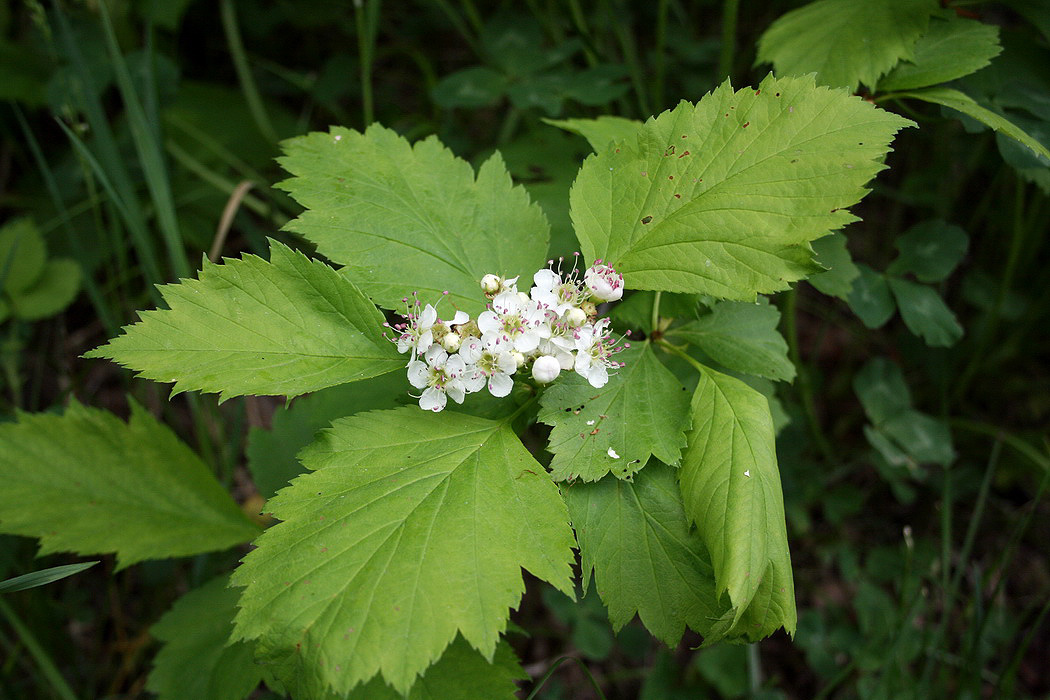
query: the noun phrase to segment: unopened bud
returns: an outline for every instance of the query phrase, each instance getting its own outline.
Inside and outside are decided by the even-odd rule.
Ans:
[[[610,266],[597,262],[584,273],[584,282],[594,297],[602,301],[616,301],[622,298],[624,287],[623,277]]]
[[[502,281],[499,276],[492,274],[485,274],[481,280],[480,285],[483,293],[489,296],[493,296],[499,292],[502,285]]]
[[[595,304],[589,301],[585,301],[580,307],[588,319],[594,319],[597,315],[597,308]]]
[[[560,374],[561,368],[560,364],[556,358],[550,355],[542,355],[537,357],[533,365],[533,378],[538,382],[544,384],[551,382]]]
[[[456,332],[447,332],[441,339],[441,345],[450,354],[458,351],[461,345],[461,338]]]
[[[578,328],[585,324],[587,320],[587,315],[585,311],[576,307],[571,307],[565,314],[565,320],[569,327],[574,328]],[[591,304],[592,308],[595,305]]]
[[[525,364],[526,359],[524,355],[520,352],[515,350],[511,352],[511,356],[512,356],[515,362],[517,368],[519,368]]]

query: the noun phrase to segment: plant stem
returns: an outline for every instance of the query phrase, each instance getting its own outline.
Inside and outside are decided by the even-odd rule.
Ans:
[[[721,47],[719,61],[719,80],[732,77],[732,70],[735,56],[737,23],[739,6],[739,0],[723,0],[722,27]]]
[[[801,360],[797,329],[797,286],[785,293],[785,303],[783,313],[786,339],[788,344],[789,356],[796,369],[797,375],[796,379],[798,392],[813,440],[825,460],[830,464],[837,464],[837,459],[829,441],[825,435],[817,417],[812,387],[807,370]]]
[[[232,0],[220,0],[221,18],[228,45],[241,88],[256,126],[269,143],[276,143],[279,139],[265,109],[259,92],[253,77],[243,45]]]
[[[30,630],[21,620],[4,599],[0,598],[0,612],[12,627],[34,659],[55,693],[63,700],[77,700],[76,696],[59,671],[50,657],[37,640]]]
[[[651,319],[651,323],[649,337],[656,333],[659,326],[659,310],[662,292],[657,290],[654,295]]]
[[[374,102],[372,86],[372,70],[381,0],[355,0],[355,25],[358,43],[358,50],[360,66],[360,84],[362,96],[363,126],[368,127],[374,120]]]

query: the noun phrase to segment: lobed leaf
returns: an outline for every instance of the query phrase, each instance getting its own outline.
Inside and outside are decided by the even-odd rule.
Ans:
[[[726,83],[694,105],[687,102],[646,122],[633,138],[605,146],[585,161],[570,193],[571,215],[586,258],[602,258],[623,274],[628,288],[709,294],[718,298],[753,301],[756,295],[787,289],[790,283],[822,270],[812,259],[811,241],[856,219],[845,210],[866,195],[863,185],[885,166],[881,163],[896,131],[912,123],[841,91],[815,86],[812,77],[776,79],[769,75],[757,89],[735,91]]]
[[[218,265],[205,262],[199,278],[161,287],[161,292],[170,309],[140,312],[141,322],[125,327],[125,333],[84,357],[109,358],[151,380],[174,383],[174,393],[190,390],[219,393],[221,400],[248,394],[296,395],[389,372],[405,366],[405,360],[382,334],[383,316],[347,278],[321,262],[310,259],[276,241],[271,241],[271,261],[250,255]]]
[[[228,587],[229,577],[224,575],[213,579],[178,599],[171,608],[149,631],[164,644],[156,655],[146,688],[163,700],[180,700],[186,698],[198,698],[210,700],[243,700],[263,681],[264,668],[255,662],[253,646],[244,642],[229,642],[239,592]]]
[[[680,470],[680,483],[686,515],[695,523],[711,555],[718,596],[727,591],[733,612],[732,618],[722,623],[753,640],[767,636],[780,626],[793,634],[797,618],[781,488],[774,446],[774,431],[768,403],[762,395],[738,380],[705,368],[701,373],[692,403],[693,425]]]
[[[514,186],[498,152],[484,162],[476,174],[470,164],[454,155],[433,136],[413,145],[393,131],[373,123],[364,133],[334,126],[329,133],[315,132],[283,142],[286,155],[278,160],[293,177],[279,184],[308,210],[285,226],[316,244],[319,253],[340,264],[368,297],[387,309],[403,309],[402,299],[417,290],[424,300],[435,302],[447,289],[452,305],[475,316],[485,308],[478,282],[487,273],[510,276],[535,272],[546,258],[549,227],[543,212],[520,186]]]
[[[780,312],[764,299],[762,303],[720,302],[713,307],[710,313],[673,330],[673,335],[695,345],[714,360],[730,370],[764,377],[775,380],[792,380],[795,375],[795,367],[788,357],[788,345],[778,330]]]
[[[271,512],[283,521],[265,532],[232,577],[234,585],[244,586],[235,632],[236,639],[256,639],[265,660],[290,667],[309,686],[324,685],[341,694],[381,673],[386,682],[404,694],[459,634],[490,661],[511,607],[516,606],[524,589],[521,567],[571,595],[572,531],[558,490],[506,424],[447,411],[435,414],[407,407],[359,414],[336,421],[299,457],[312,472],[302,475],[270,501]]]
[[[989,64],[1001,51],[998,27],[960,17],[953,11],[949,11],[941,18],[935,18],[930,21],[927,33],[915,43],[911,57],[899,63],[878,82],[879,92],[920,88],[957,79],[975,72]]]
[[[554,456],[550,465],[551,477],[556,480],[577,479],[595,481],[610,473],[620,478],[626,478],[643,468],[651,455],[665,462],[678,463],[684,445],[689,416],[689,401],[683,387],[656,357],[650,343],[626,350],[615,357],[626,365],[602,389],[595,389],[580,375],[573,373],[561,377],[543,392],[538,420],[552,426],[548,449]]]
[[[637,614],[652,634],[673,649],[678,644],[686,626],[708,636],[713,623],[726,611],[718,605],[713,570],[704,544],[699,534],[690,528],[672,467],[654,461],[629,481],[607,477],[591,484],[577,482],[564,487],[564,495],[579,543],[583,581],[589,581],[593,570],[597,590],[607,607],[614,630],[618,631]]]
[[[771,62],[779,75],[805,74],[816,72],[819,83],[835,87],[845,87],[855,92],[859,82],[873,88],[879,78],[902,59],[909,59],[917,42],[926,30],[930,16],[938,8],[933,0],[818,0],[786,13],[774,22],[759,38],[756,63]]]
[[[603,115],[593,119],[578,118],[561,120],[545,119],[546,123],[564,130],[584,137],[596,152],[601,150],[611,142],[618,142],[635,135],[642,128],[642,123],[638,121],[621,117],[609,115]]]
[[[259,532],[217,481],[203,462],[165,426],[132,401],[128,424],[106,411],[82,406],[74,401],[63,415],[45,414],[21,415],[17,422],[0,425],[0,478],[5,486],[0,492],[0,532],[40,538],[40,554],[69,550],[83,555],[116,552],[119,569],[144,560],[187,556],[224,549],[252,539]]]

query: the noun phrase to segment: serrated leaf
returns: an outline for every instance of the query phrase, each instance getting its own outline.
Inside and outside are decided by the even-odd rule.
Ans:
[[[163,700],[181,700],[187,698],[197,698],[209,700],[243,700],[258,686],[264,675],[264,668],[255,662],[253,646],[243,642],[229,642],[239,592],[228,587],[229,576],[220,576],[179,598],[171,608],[149,631],[164,644],[155,658],[146,688]]]
[[[22,320],[37,320],[57,314],[68,306],[76,296],[80,286],[80,265],[71,259],[57,258],[46,261],[37,279],[29,286],[11,294],[10,299],[11,313]]]
[[[566,509],[555,485],[505,424],[450,412],[435,414],[408,407],[360,414],[339,420],[299,456],[310,472],[299,477],[272,500],[269,507],[282,522],[266,531],[233,575],[234,585],[245,586],[236,620],[236,639],[255,639],[269,662],[296,664],[306,683],[329,686],[341,694],[379,674],[399,692],[407,692],[420,674],[435,661],[458,633],[490,660],[511,608],[517,605],[524,589],[521,567],[571,594],[572,534]]]
[[[952,10],[930,21],[927,33],[915,43],[911,57],[899,63],[879,81],[878,87],[881,92],[925,87],[954,80],[970,74],[988,65],[1001,51],[998,27],[960,17]]]
[[[819,82],[833,87],[846,87],[854,91],[860,83],[873,88],[879,78],[902,59],[911,58],[914,45],[926,30],[930,16],[938,7],[932,0],[819,0],[786,13],[774,22],[759,39],[756,63],[771,62],[779,75],[817,73]]]
[[[685,443],[685,431],[688,427],[689,399],[682,386],[656,357],[650,343],[627,349],[615,357],[625,364],[602,389],[594,389],[583,376],[574,373],[561,377],[543,392],[538,420],[552,426],[548,449],[554,456],[550,465],[552,478],[559,481],[578,478],[584,481],[595,481],[610,473],[624,479],[644,467],[651,455],[667,463],[677,463]]]
[[[525,189],[513,185],[498,152],[482,164],[476,175],[469,163],[456,157],[433,136],[413,145],[393,131],[374,124],[363,133],[335,126],[330,133],[315,132],[283,142],[286,155],[278,160],[293,177],[279,184],[308,210],[285,226],[315,243],[320,253],[340,264],[366,295],[385,308],[402,309],[402,298],[417,290],[425,301],[436,302],[446,289],[454,306],[474,316],[485,308],[478,281],[487,273],[509,276],[530,275],[546,260],[549,227],[541,209],[530,201]]]
[[[942,87],[935,87],[919,90],[913,90],[893,93],[886,98],[912,98],[948,107],[976,120],[998,132],[1015,140],[1028,148],[1036,155],[1050,159],[1050,150],[1005,117],[980,105],[972,98],[958,90]]]
[[[35,282],[43,270],[46,256],[45,243],[32,219],[25,217],[7,222],[0,229],[0,292],[16,293],[29,287]]]
[[[847,240],[845,235],[837,232],[812,242],[817,263],[827,269],[808,278],[808,282],[821,293],[844,300],[848,299],[855,279],[861,274],[854,262],[847,248]]]
[[[160,287],[170,309],[140,312],[141,321],[125,328],[125,333],[84,356],[110,358],[152,380],[175,383],[173,393],[191,390],[219,393],[222,401],[238,395],[259,394],[292,396],[389,372],[405,366],[405,360],[382,334],[383,316],[348,279],[321,262],[310,259],[276,241],[271,241],[271,261],[250,255],[218,265],[205,262],[198,279]]]
[[[348,384],[328,388],[296,400],[290,405],[278,407],[274,412],[270,431],[254,426],[249,432],[246,454],[253,481],[262,497],[267,500],[305,470],[297,458],[299,451],[313,441],[316,433],[336,419],[355,413],[404,405],[409,387],[404,373],[395,372]]]
[[[878,357],[870,360],[854,375],[853,382],[854,390],[860,400],[869,419],[877,425],[911,408],[911,399],[910,392],[899,367],[887,358]]]
[[[813,77],[776,79],[769,75],[758,88],[733,91],[727,82],[696,104],[685,103],[647,122],[634,137],[604,147],[585,161],[570,193],[571,215],[586,259],[602,258],[623,274],[628,288],[709,294],[718,298],[753,301],[756,294],[788,289],[789,283],[821,270],[813,261],[809,242],[855,219],[845,209],[865,196],[864,184],[880,170],[892,136],[909,122],[838,90],[814,86]]]
[[[732,302],[720,302],[713,307],[710,313],[673,330],[673,335],[695,345],[714,360],[728,369],[776,380],[792,380],[795,375],[795,367],[788,357],[788,345],[778,330],[781,313],[764,299],[762,303]]]
[[[946,279],[963,258],[968,247],[968,237],[963,229],[942,220],[929,220],[913,226],[896,240],[896,246],[900,253],[887,270],[891,274],[899,275],[909,273],[913,274],[922,282],[938,282]]]
[[[614,630],[619,631],[637,614],[652,634],[673,649],[678,644],[686,626],[707,636],[712,622],[726,611],[719,607],[710,560],[700,535],[691,529],[684,511],[673,468],[654,461],[629,481],[607,477],[591,485],[577,482],[566,487],[564,493],[580,547],[582,579],[588,581],[593,570],[597,589],[607,608]]]
[[[854,280],[851,291],[847,300],[850,307],[867,328],[874,329],[881,327],[892,317],[896,309],[896,305],[885,276],[877,272],[866,265],[856,264],[859,274]]]
[[[108,412],[72,403],[63,415],[22,414],[17,422],[0,425],[0,476],[5,486],[0,492],[0,532],[40,538],[40,554],[69,550],[83,555],[116,552],[119,569],[140,561],[185,556],[224,549],[251,539],[259,532],[196,455],[166,427],[133,401],[128,424]]]
[[[685,512],[696,525],[711,555],[718,596],[727,591],[734,614],[724,624],[756,641],[782,626],[793,635],[797,618],[781,488],[774,446],[774,430],[766,397],[737,380],[706,368],[702,371],[692,401],[693,425],[679,472]]]
[[[963,337],[963,331],[954,314],[947,306],[937,292],[931,287],[902,279],[890,277],[889,283],[904,322],[911,332],[923,338],[927,345],[934,347],[950,347]]]
[[[497,646],[492,661],[488,661],[459,636],[434,665],[430,667],[412,687],[407,695],[403,695],[384,683],[377,677],[366,684],[353,689],[347,696],[338,696],[343,700],[446,700],[515,700],[517,688],[515,681],[528,678],[519,663],[511,647],[502,639]]]
[[[642,128],[642,122],[621,117],[608,115],[604,115],[593,119],[586,119],[580,118],[560,120],[544,119],[546,123],[564,130],[584,137],[595,151],[601,150],[611,142],[621,141],[634,135]]]

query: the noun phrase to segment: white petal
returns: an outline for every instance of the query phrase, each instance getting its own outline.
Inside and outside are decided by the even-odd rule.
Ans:
[[[465,391],[458,381],[456,382],[451,382],[446,385],[445,391],[449,397],[451,397],[456,403],[461,404],[463,403]]]
[[[513,387],[513,380],[506,374],[498,373],[489,378],[488,387],[491,394],[496,397],[503,397],[509,394]]]
[[[521,301],[517,293],[511,292],[502,292],[493,299],[492,308],[497,314],[504,315],[510,314],[518,311],[521,305]]]
[[[483,344],[481,340],[476,338],[472,338],[460,347],[459,354],[467,364],[471,364],[476,363],[482,353]]]
[[[495,333],[501,331],[503,326],[500,316],[493,311],[489,310],[482,313],[478,319],[478,326],[483,334]]]
[[[538,345],[541,337],[533,331],[527,331],[517,336],[514,341],[514,349],[523,353],[528,353],[535,349]]]
[[[422,388],[427,386],[429,377],[429,368],[426,363],[418,361],[409,362],[407,375],[412,386],[416,388]]]
[[[446,393],[442,390],[432,387],[425,390],[422,394],[419,400],[420,407],[425,410],[429,410],[437,412],[443,410],[447,402]]]
[[[448,325],[460,325],[469,322],[469,315],[465,312],[461,310],[457,310],[452,320],[448,321]]]
[[[538,270],[534,275],[534,284],[539,288],[545,290],[552,290],[556,285],[560,284],[561,280],[559,275],[549,268]]]
[[[587,378],[590,384],[596,388],[602,388],[608,381],[608,373],[606,367],[600,364],[597,364],[592,366],[590,370],[587,374]]]
[[[419,327],[423,329],[428,329],[432,327],[437,319],[437,313],[435,308],[431,304],[426,304],[419,320]]]
[[[448,359],[448,355],[446,351],[438,345],[432,345],[426,352],[424,358],[431,366],[440,367],[444,365]]]
[[[433,333],[428,328],[420,337],[416,346],[418,351],[425,353],[433,344]]]

